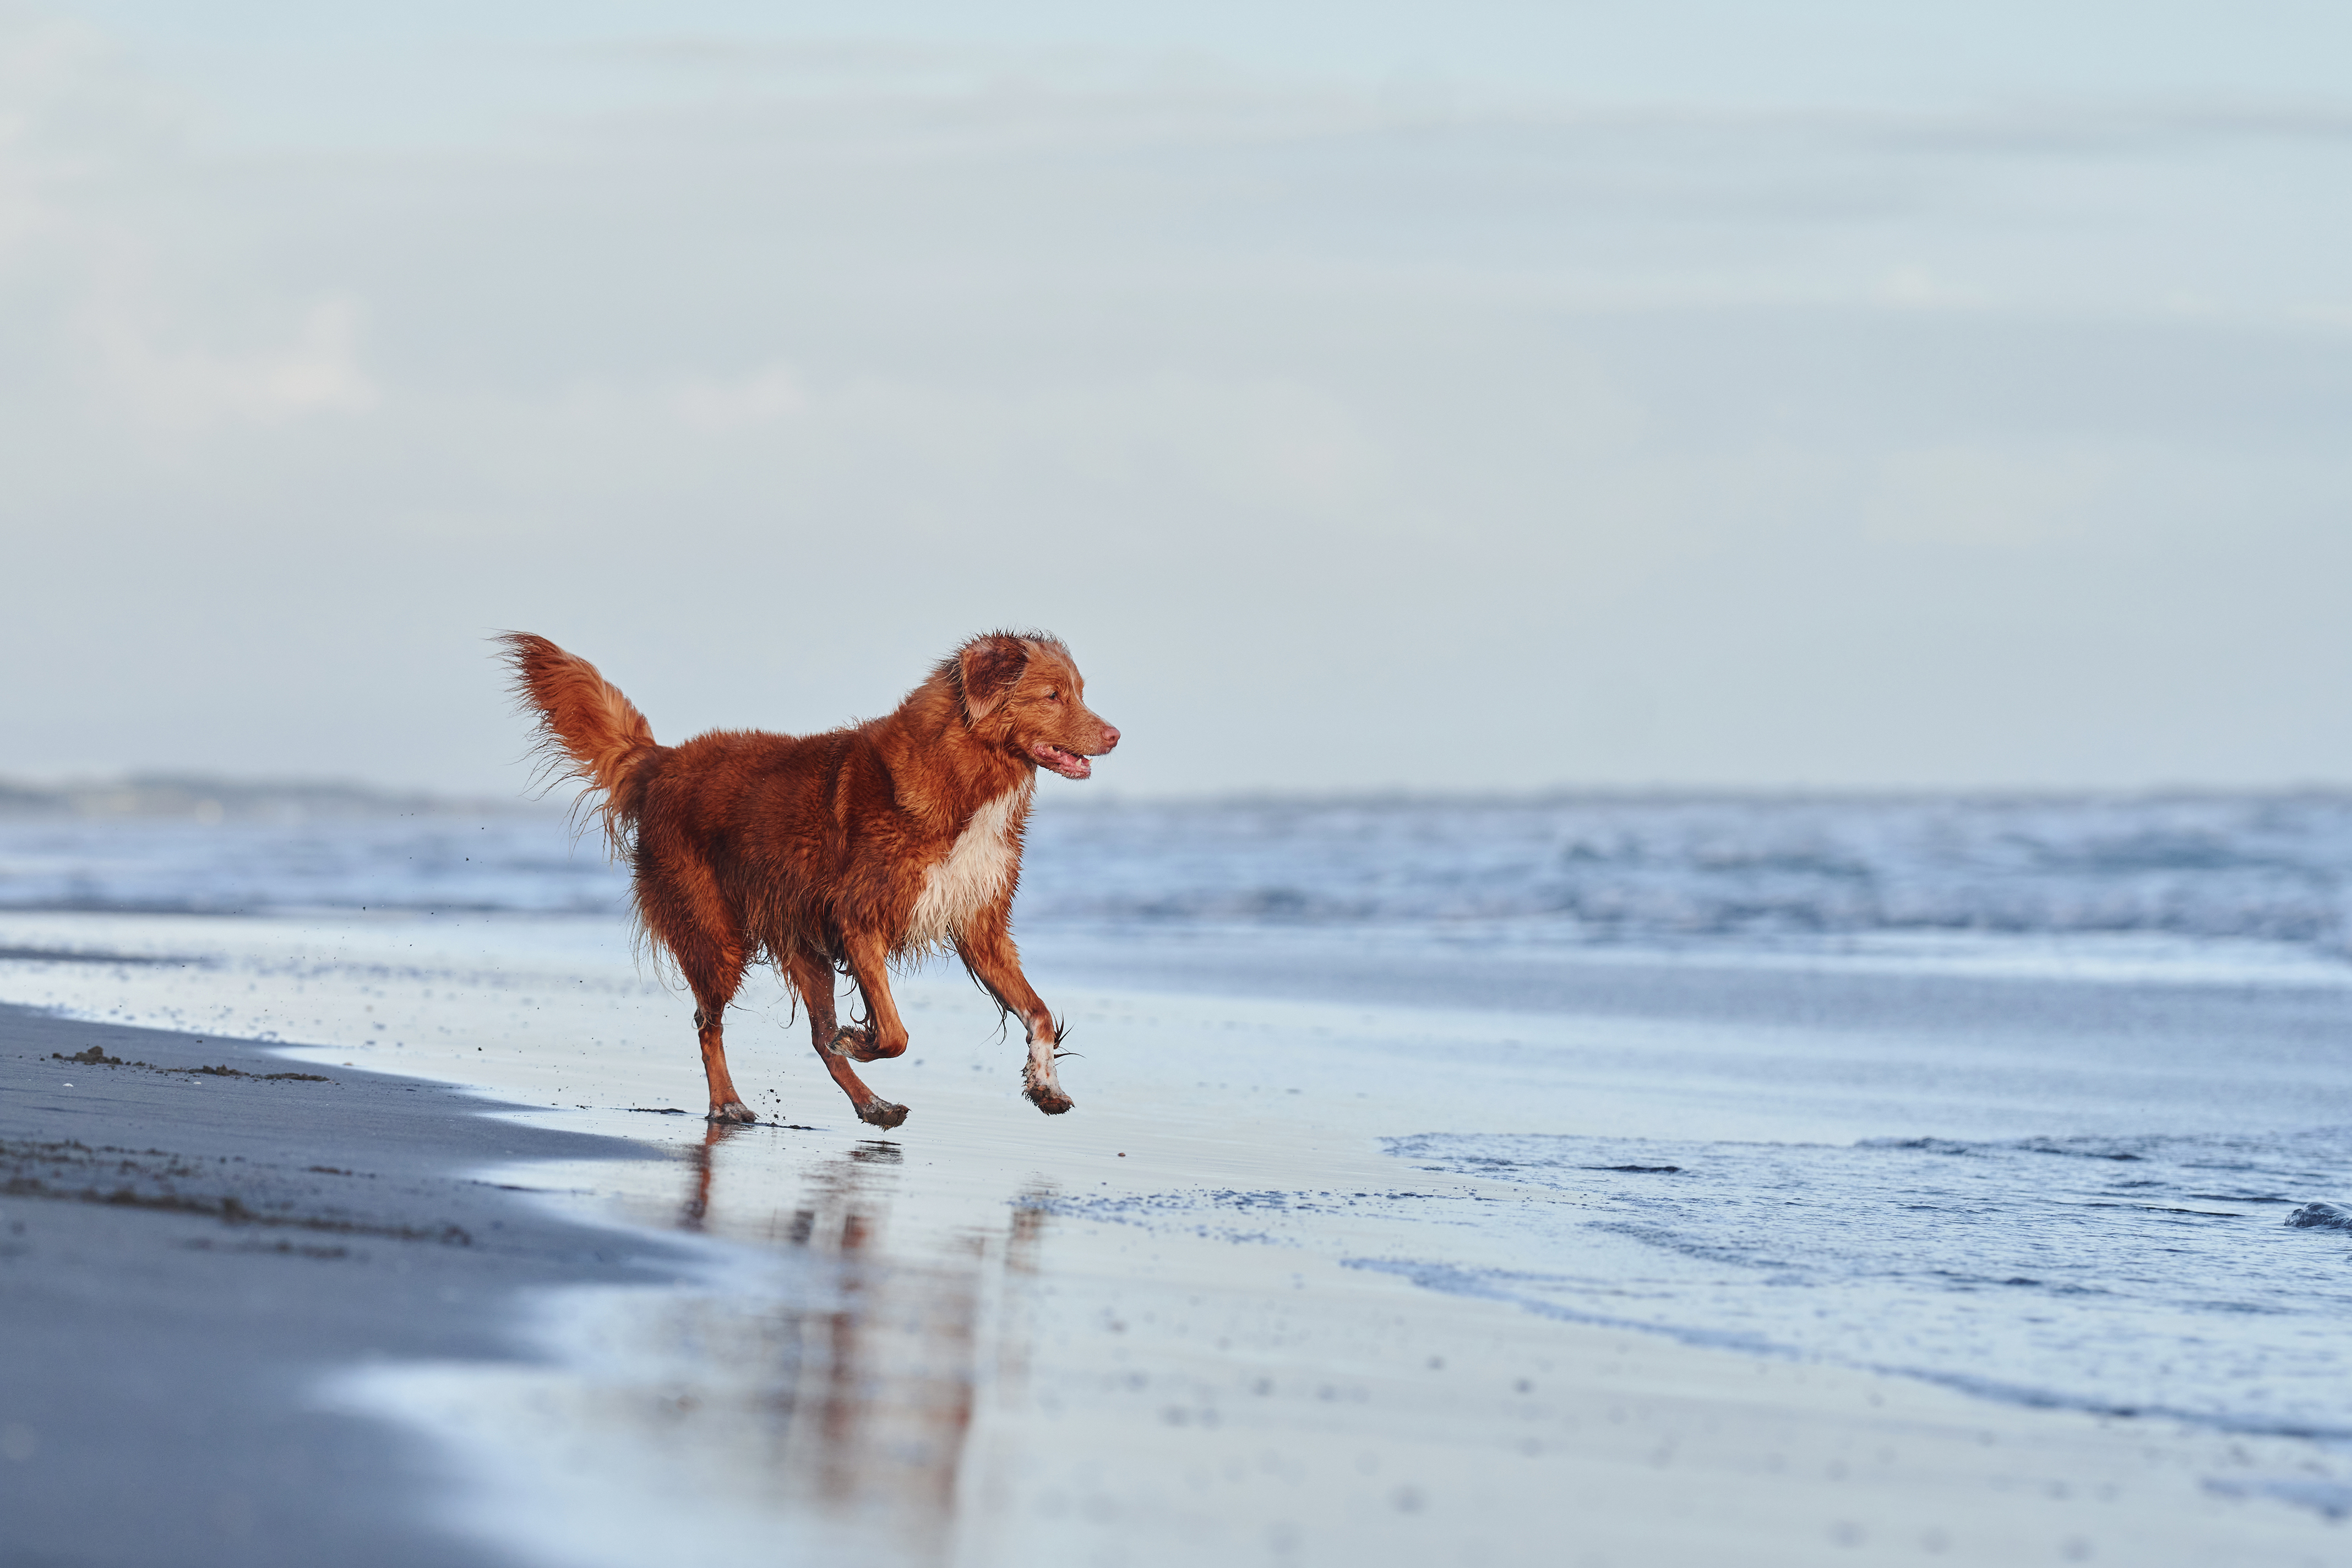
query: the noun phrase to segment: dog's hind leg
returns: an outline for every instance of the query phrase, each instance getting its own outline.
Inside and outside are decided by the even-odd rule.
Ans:
[[[828,962],[804,952],[796,952],[787,964],[787,973],[808,1014],[814,1048],[838,1087],[846,1094],[860,1120],[881,1128],[895,1128],[906,1121],[908,1108],[884,1100],[858,1078],[850,1062],[832,1048],[840,1032],[835,1013],[833,968]]]
[[[695,1020],[709,1091],[709,1106],[706,1121],[751,1123],[758,1120],[757,1113],[743,1104],[731,1081],[723,1047],[723,1012],[727,1003],[715,994],[705,996],[698,987]],[[732,987],[726,992],[731,1000]]]
[[[649,931],[673,957],[695,1000],[694,1017],[709,1093],[708,1121],[731,1122],[756,1122],[758,1114],[744,1104],[732,1083],[723,1046],[723,1014],[740,988],[747,959],[747,942],[713,888],[687,886],[686,891],[700,893],[691,905],[685,903],[675,882],[662,887],[667,898],[646,897],[647,879],[640,868],[640,908]]]

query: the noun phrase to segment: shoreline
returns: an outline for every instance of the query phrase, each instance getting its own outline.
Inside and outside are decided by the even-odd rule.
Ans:
[[[316,1384],[348,1367],[454,1356],[491,1365],[527,1353],[513,1331],[521,1294],[552,1285],[651,1283],[667,1258],[654,1239],[573,1224],[464,1173],[494,1161],[643,1157],[616,1141],[517,1125],[457,1089],[340,1067],[307,1068],[255,1042],[123,1027],[0,1004],[0,1309],[9,1349],[0,1360],[0,1509],[7,1563],[380,1564],[497,1563],[503,1556],[444,1530],[431,1501],[451,1482],[445,1456],[393,1427],[319,1408]],[[117,1061],[56,1059],[93,1051]]]
[[[399,1496],[476,1544],[450,1560],[624,1566],[755,1539],[837,1561],[971,1565],[1019,1561],[1347,1563],[1444,1560],[1646,1564],[1910,1561],[2305,1563],[2340,1554],[2352,1480],[2341,1448],[1983,1398],[1900,1371],[1697,1344],[1662,1329],[1547,1315],[1540,1301],[1458,1289],[1549,1268],[1607,1274],[1597,1245],[1606,1173],[1549,1187],[1400,1158],[1383,1138],[1523,1122],[1594,1137],[1667,1118],[1693,1137],[1737,1140],[1793,1113],[1724,1074],[1757,1049],[1835,1138],[1882,1122],[1901,1094],[1822,1095],[1852,1062],[1853,1040],[1802,1016],[1833,997],[1899,1013],[1908,980],[1735,981],[1678,999],[1713,1017],[1656,1016],[1657,974],[1616,977],[1647,1025],[1586,1005],[1517,1040],[1492,1012],[1448,1020],[1464,995],[1399,971],[1421,1009],[1274,997],[1196,967],[1184,994],[1083,982],[1081,954],[1033,952],[1035,970],[1080,1030],[1076,1115],[1047,1121],[1017,1100],[1018,1046],[954,973],[909,976],[899,988],[918,1044],[888,1070],[916,1118],[887,1139],[852,1121],[797,1031],[754,996],[729,1032],[739,1075],[793,1124],[730,1131],[630,1109],[691,1102],[696,1073],[677,998],[625,976],[618,943],[516,921],[466,948],[445,931],[114,925],[120,952],[171,935],[220,947],[210,968],[22,969],[15,990],[162,1017],[165,1007],[355,1044],[243,1046],[269,1068],[369,1079],[342,1062],[395,1066],[383,1097],[489,1131],[457,1154],[476,1188],[572,1237],[691,1247],[694,1267],[513,1275],[476,1328],[378,1360],[313,1361],[312,1404],[367,1417],[400,1454]],[[2298,993],[2252,1035],[2259,1096],[2307,1096],[2298,1065],[2315,1022]],[[1626,1061],[1673,1079],[1668,1100],[1613,1075]],[[323,1086],[234,1079],[230,1090],[284,1095]],[[2037,1003],[2039,1038],[2083,1021]],[[2173,1044],[2192,1049],[2208,1019],[2192,1006]],[[157,1107],[205,1104],[213,1079]]]

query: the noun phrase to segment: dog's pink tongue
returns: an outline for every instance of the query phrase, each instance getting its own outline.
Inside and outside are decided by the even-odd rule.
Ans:
[[[1089,759],[1049,745],[1039,744],[1032,747],[1034,756],[1050,769],[1067,778],[1082,780],[1091,776],[1091,763]]]

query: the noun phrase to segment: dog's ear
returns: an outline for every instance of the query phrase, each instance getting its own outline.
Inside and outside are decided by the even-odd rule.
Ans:
[[[975,638],[959,652],[958,662],[962,699],[969,721],[978,722],[1002,703],[1020,679],[1031,655],[1024,641],[1003,634]]]

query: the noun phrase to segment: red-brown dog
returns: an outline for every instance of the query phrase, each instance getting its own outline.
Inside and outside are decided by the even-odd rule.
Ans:
[[[722,1046],[722,1016],[752,961],[773,963],[806,1005],[816,1050],[865,1122],[898,1126],[908,1111],[873,1094],[849,1064],[902,1055],[909,1040],[887,986],[891,959],[952,949],[984,991],[1025,1025],[1029,1049],[1023,1079],[1027,1098],[1048,1115],[1071,1109],[1055,1071],[1058,1027],[1021,969],[1008,925],[1037,765],[1082,780],[1120,734],[1084,705],[1083,681],[1066,647],[1049,636],[996,633],[973,639],[946,659],[887,717],[811,737],[717,730],[671,748],[656,744],[644,716],[589,663],[533,635],[502,637],[520,702],[539,715],[538,749],[551,769],[603,794],[597,809],[615,851],[633,859],[636,911],[647,934],[674,958],[692,994],[713,1121],[756,1121],[732,1087]],[[862,1028],[837,1026],[833,988],[836,967],[854,977],[867,1016]]]

